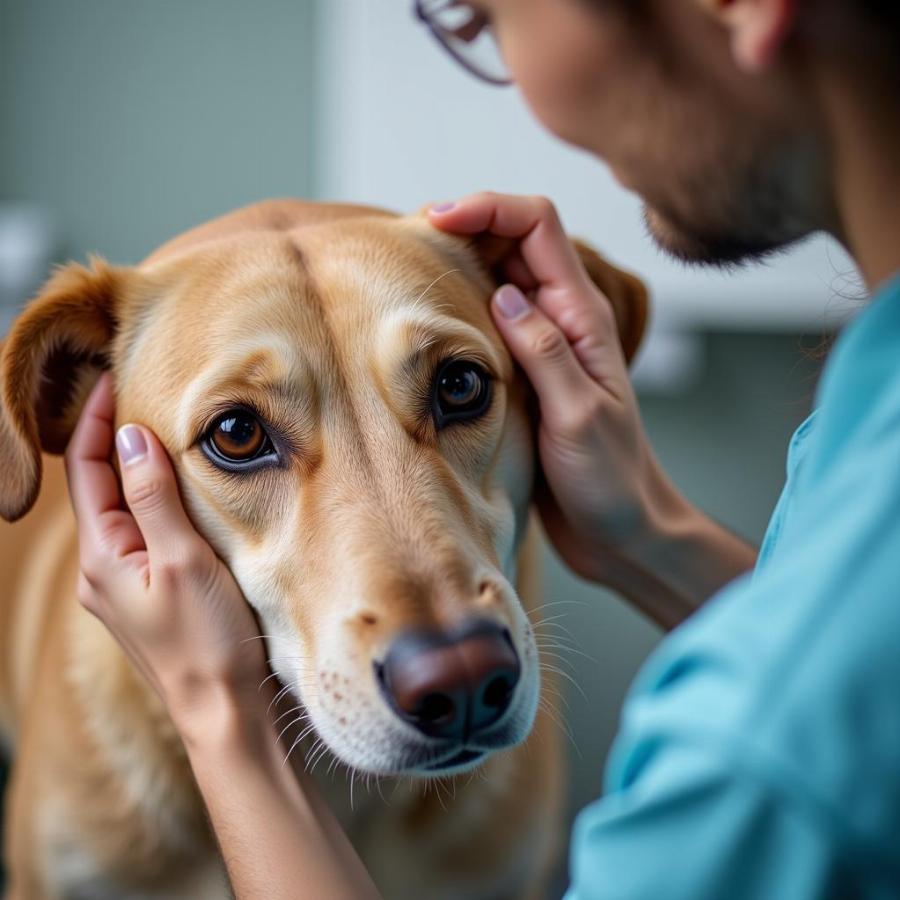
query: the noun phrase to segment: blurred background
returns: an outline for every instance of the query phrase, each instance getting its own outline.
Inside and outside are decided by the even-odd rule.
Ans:
[[[599,164],[542,134],[513,90],[481,85],[452,63],[412,18],[409,0],[254,0],[0,0],[0,335],[52,263],[97,252],[116,263],[136,263],[161,242],[192,225],[243,204],[275,195],[345,200],[407,210],[483,188],[551,196],[570,231],[586,238],[615,261],[640,273],[653,287],[655,311],[651,334],[634,373],[647,426],[658,455],[678,485],[695,503],[748,539],[758,542],[783,482],[785,449],[791,432],[810,411],[821,361],[816,348],[862,305],[862,288],[850,262],[837,247],[819,238],[764,266],[727,274],[685,268],[665,259],[645,237],[637,200],[620,189]],[[627,685],[660,634],[612,595],[569,576],[547,551],[544,594],[558,634],[580,652],[568,654],[568,668],[581,690],[567,689],[571,733],[570,813],[599,794],[604,761]]]

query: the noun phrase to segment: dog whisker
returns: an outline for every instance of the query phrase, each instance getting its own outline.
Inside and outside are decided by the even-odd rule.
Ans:
[[[574,663],[563,654],[547,648],[540,648],[540,655],[542,659],[547,659],[554,660],[556,664],[567,666],[574,670],[575,668]]]
[[[285,733],[293,726],[304,720],[305,716],[301,714],[301,715],[290,721],[282,730],[278,735],[277,742],[280,742]]]
[[[571,714],[571,706],[568,698],[560,691],[556,687],[546,684],[545,683],[543,693],[545,694],[549,694],[558,702],[564,706],[567,713]]]
[[[267,634],[260,634],[243,639],[238,643],[245,643],[256,640],[263,640],[267,639],[272,640],[279,640],[287,642],[288,639],[280,636]]]
[[[558,714],[556,710],[544,700],[539,702],[539,707],[551,720],[557,727],[567,738],[578,755],[581,756],[580,751],[570,727]]]
[[[529,610],[529,617],[545,609],[562,605],[576,605],[582,607],[589,605],[588,601],[575,599],[565,598],[567,599],[556,599],[545,602],[534,607]]]
[[[564,678],[572,684],[579,692],[586,702],[588,701],[587,696],[576,680],[568,673],[564,670],[545,662],[541,662],[541,670],[553,673]]]
[[[412,304],[414,309],[424,298],[428,291],[444,278],[452,274],[460,272],[461,270],[457,268],[447,271],[433,280],[421,293]]]
[[[258,687],[258,692],[260,692],[266,683],[273,678],[277,677],[277,673],[273,672],[264,678],[260,683]]]
[[[283,718],[297,712],[301,711],[303,708],[302,704],[298,704],[293,707],[282,713],[276,718],[273,721],[273,725],[277,725]],[[302,715],[307,715],[309,714],[303,711]]]
[[[271,711],[273,706],[275,706],[287,693],[290,689],[290,686],[283,686],[271,701],[267,708],[267,716]],[[277,723],[278,719],[275,720]]]
[[[322,758],[323,758],[329,753],[329,746],[323,741],[321,741],[321,746],[309,770],[309,774],[312,775],[316,767]]]
[[[304,762],[304,770],[309,774],[309,765],[312,754],[318,747],[323,742],[321,738],[317,738],[314,742],[308,753],[306,754]],[[289,755],[300,741],[295,740],[289,752]]]

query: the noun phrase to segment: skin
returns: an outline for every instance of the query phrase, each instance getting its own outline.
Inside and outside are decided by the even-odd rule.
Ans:
[[[556,135],[608,162],[621,182],[645,198],[650,232],[663,247],[686,260],[723,263],[755,257],[822,229],[832,234],[854,254],[870,290],[900,269],[896,230],[898,128],[889,35],[865,22],[854,4],[835,0],[646,0],[639,4],[607,0],[482,0],[513,78],[537,118]],[[548,485],[543,518],[561,554],[578,572],[617,588],[671,626],[753,560],[753,552],[694,509],[671,487],[649,449],[621,364],[611,357],[602,304],[566,256],[552,207],[544,201],[476,194],[430,216],[437,227],[467,233],[486,231],[512,236],[517,244],[506,265],[510,283],[496,294],[491,307],[498,327],[537,390],[541,406],[541,462]],[[255,741],[269,727],[255,704],[243,698],[238,685],[261,660],[222,651],[198,674],[189,661],[226,646],[254,628],[236,612],[240,599],[209,558],[204,580],[176,579],[164,599],[148,585],[137,565],[84,590],[83,603],[109,625],[163,697],[183,735],[238,897],[290,897],[293,884],[315,872],[323,896],[368,897],[373,890],[336,827],[305,786],[288,786]],[[146,453],[123,466],[122,484],[133,518],[126,530],[143,565],[154,565],[154,535],[164,535],[180,514],[168,462],[148,432]],[[90,524],[102,515],[91,483],[111,453],[111,400],[101,384],[69,449],[74,501],[88,551],[108,560],[116,545],[92,546]],[[553,399],[560,396],[582,411],[573,420]],[[278,853],[262,858],[273,834],[281,841]],[[228,811],[239,804],[254,816],[231,819]],[[196,537],[182,528],[180,541],[196,548]],[[173,622],[172,606],[195,619]],[[652,594],[665,597],[662,610],[646,599]],[[191,604],[170,602],[171,594],[191,598]]]

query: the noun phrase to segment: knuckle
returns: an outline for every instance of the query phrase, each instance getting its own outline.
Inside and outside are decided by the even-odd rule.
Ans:
[[[163,587],[171,589],[183,582],[185,575],[185,566],[182,556],[170,556],[157,561],[152,567],[153,579],[159,581]]]
[[[568,413],[566,429],[576,440],[582,440],[602,422],[606,415],[606,404],[602,393],[598,391],[592,391],[571,406]]]
[[[502,199],[501,195],[491,191],[483,190],[473,194],[466,198],[466,202],[476,206],[488,206],[500,202]]]
[[[553,219],[557,218],[557,212],[554,202],[544,195],[533,195],[530,199],[534,207],[540,218],[545,219]]]
[[[611,302],[597,290],[597,298],[595,306],[595,312],[598,324],[603,329],[608,331],[616,329],[616,323],[615,312]]]
[[[152,513],[157,511],[165,505],[166,499],[166,492],[164,482],[160,478],[153,476],[141,478],[141,479],[126,489],[126,495],[129,506],[145,513]]]
[[[208,557],[202,546],[196,546],[192,543],[181,542],[177,547],[170,548],[165,558],[158,561],[154,567],[154,576],[170,587],[179,586],[204,580],[207,576],[210,567]]]
[[[99,597],[97,593],[86,579],[79,579],[76,591],[76,597],[81,607],[94,615],[99,615],[100,607]]]
[[[531,343],[532,353],[537,357],[549,363],[559,363],[566,359],[569,352],[568,342],[562,332],[555,327],[551,326],[540,329],[533,337]]]
[[[559,326],[565,331],[570,334],[584,335],[589,334],[596,330],[597,322],[587,309],[579,307],[569,307],[560,312],[556,320]]]
[[[98,552],[93,548],[82,548],[80,554],[80,570],[83,577],[80,582],[92,587],[100,581],[104,572],[105,566]]]
[[[577,356],[581,359],[582,363],[587,359],[594,359],[605,350],[606,345],[601,335],[593,331],[587,333],[574,344],[574,348]]]
[[[185,576],[193,582],[204,582],[208,580],[211,567],[211,556],[203,545],[192,545],[184,549],[182,564],[182,569]]]

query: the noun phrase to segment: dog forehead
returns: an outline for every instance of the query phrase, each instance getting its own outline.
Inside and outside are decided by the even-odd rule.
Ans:
[[[402,218],[361,219],[309,228],[295,235],[296,245],[321,303],[333,321],[367,326],[389,314],[408,309],[418,312],[430,309],[461,319],[480,328],[491,327],[486,300],[490,292],[490,280],[464,239],[440,233],[418,215]]]
[[[437,331],[446,330],[453,320],[465,323],[502,348],[488,312],[489,283],[463,241],[439,233],[418,217],[347,219],[293,230],[232,233],[152,265],[168,286],[165,299],[149,316],[140,316],[141,328],[133,337],[121,374],[127,376],[134,363],[145,383],[171,380],[166,372],[193,373],[221,370],[226,362],[235,363],[252,343],[254,364],[293,369],[300,355],[309,378],[319,380],[340,361],[364,365],[389,330],[395,347],[406,342],[411,333],[404,320],[408,318],[418,326],[430,314]]]

